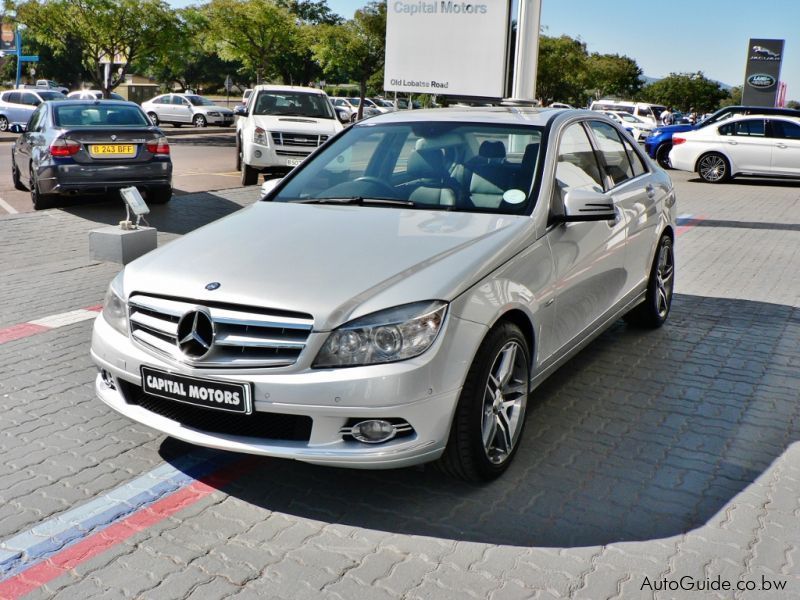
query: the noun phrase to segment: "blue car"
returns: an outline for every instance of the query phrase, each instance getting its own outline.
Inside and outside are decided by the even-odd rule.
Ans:
[[[661,167],[667,169],[671,168],[669,160],[669,153],[672,147],[672,134],[695,130],[731,117],[737,115],[757,114],[762,115],[780,115],[800,117],[800,110],[784,108],[748,106],[728,106],[717,111],[705,119],[700,121],[694,125],[690,124],[680,124],[665,126],[660,126],[652,131],[645,141],[645,150],[650,157],[656,160]]]

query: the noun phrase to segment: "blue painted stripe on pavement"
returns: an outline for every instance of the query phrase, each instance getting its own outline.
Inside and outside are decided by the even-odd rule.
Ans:
[[[153,502],[182,488],[234,459],[236,455],[203,449],[199,449],[169,464],[164,464],[86,504],[38,524],[29,530],[0,543],[0,579],[6,579],[30,567],[32,563],[60,551],[90,534],[105,527]]]

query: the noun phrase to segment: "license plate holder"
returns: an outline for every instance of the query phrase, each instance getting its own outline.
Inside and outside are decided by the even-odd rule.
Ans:
[[[91,157],[110,158],[128,158],[136,156],[136,144],[91,144],[89,147],[89,153]]]
[[[245,383],[224,381],[184,375],[141,366],[142,390],[148,394],[169,400],[208,409],[241,414],[252,414],[252,403],[251,384]]]
[[[291,158],[286,160],[287,167],[288,166],[289,166],[293,167],[298,166],[302,163],[304,159],[291,159]]]

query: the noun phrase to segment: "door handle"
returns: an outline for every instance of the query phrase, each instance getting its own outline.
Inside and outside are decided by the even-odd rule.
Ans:
[[[647,194],[650,199],[653,199],[655,195],[655,189],[653,185],[652,184],[648,184],[645,188]]]
[[[777,146],[775,147],[783,149],[787,148],[787,145],[783,143],[779,143],[775,145]]]
[[[728,141],[727,143],[730,145],[736,145],[739,143],[735,141]]]

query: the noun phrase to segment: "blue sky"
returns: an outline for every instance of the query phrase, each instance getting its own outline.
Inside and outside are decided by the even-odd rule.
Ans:
[[[635,59],[648,77],[663,77],[672,72],[703,72],[707,77],[732,85],[742,85],[749,37],[786,39],[781,79],[788,84],[787,99],[800,100],[800,0],[667,0],[657,3],[629,0],[602,2],[595,0],[542,0],[542,24],[545,34],[553,36],[564,34],[582,39],[590,52],[623,54]],[[334,12],[348,18],[359,8],[366,4],[366,0],[328,0],[328,4]],[[193,3],[186,0],[170,0],[171,5],[178,6]],[[475,0],[486,2],[497,2],[503,0]]]

